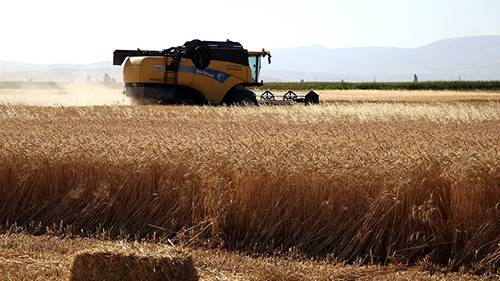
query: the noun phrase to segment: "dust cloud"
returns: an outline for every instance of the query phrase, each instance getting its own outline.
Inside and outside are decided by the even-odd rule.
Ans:
[[[86,106],[109,105],[128,105],[132,102],[123,93],[123,88],[118,86],[112,87],[107,87],[101,84],[71,83],[54,83],[53,87],[41,88],[30,88],[32,87],[20,88],[16,87],[0,89],[0,104],[19,105],[48,106]]]

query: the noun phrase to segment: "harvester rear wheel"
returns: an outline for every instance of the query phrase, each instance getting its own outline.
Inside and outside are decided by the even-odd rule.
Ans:
[[[230,106],[258,106],[258,102],[255,93],[249,90],[243,89],[245,90],[234,90],[227,94],[225,98],[224,99],[223,103]]]

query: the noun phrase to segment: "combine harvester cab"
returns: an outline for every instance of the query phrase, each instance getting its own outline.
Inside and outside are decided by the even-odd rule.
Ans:
[[[229,41],[222,42],[193,40],[188,42],[181,46],[159,51],[139,50],[115,50],[113,61],[114,65],[123,65],[123,77],[125,85],[125,94],[139,104],[171,104],[256,105],[260,104],[256,96],[250,89],[263,86],[263,80],[259,81],[262,58],[267,57],[271,63],[271,54],[264,50],[256,52],[248,52],[240,43]],[[284,104],[303,102],[307,104],[319,103],[319,98],[315,93],[301,97],[290,91],[284,95]],[[273,98],[265,99],[269,94],[261,95],[260,103],[267,104],[279,104],[271,93]]]

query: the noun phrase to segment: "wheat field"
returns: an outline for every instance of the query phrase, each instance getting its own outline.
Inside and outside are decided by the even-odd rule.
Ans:
[[[262,254],[287,254],[346,262],[416,264],[424,261],[452,270],[465,270],[476,273],[498,273],[500,262],[500,104],[495,102],[415,104],[383,103],[372,104],[332,104],[309,107],[300,106],[251,108],[152,106],[41,107],[6,105],[0,107],[0,225],[6,230],[14,225],[32,234],[65,233],[112,238],[147,239],[169,238],[172,243],[195,247],[218,248]]]

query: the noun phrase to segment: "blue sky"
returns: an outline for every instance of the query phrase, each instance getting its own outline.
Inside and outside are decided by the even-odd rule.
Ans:
[[[221,40],[230,39],[241,42],[247,47],[253,49],[321,45],[332,48],[372,46],[417,47],[442,39],[465,36],[500,34],[500,0],[376,0],[273,0],[234,1],[229,0],[155,1],[124,0],[120,1],[76,0],[71,1],[53,0],[18,0],[1,3],[0,28],[2,39],[0,46],[0,60],[40,63],[86,63],[111,59],[111,52],[116,48],[141,48],[159,49],[181,44],[185,41],[195,38],[210,40]]]

